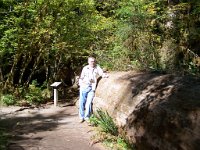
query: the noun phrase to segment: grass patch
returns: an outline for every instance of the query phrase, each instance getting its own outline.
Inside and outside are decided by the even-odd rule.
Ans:
[[[100,109],[98,109],[95,114],[93,114],[90,118],[90,123],[94,126],[96,127],[97,132],[92,138],[93,144],[100,142],[104,143],[106,146],[112,149],[119,150],[135,150],[135,148],[133,144],[123,135],[118,132],[118,128],[115,124],[113,120],[109,115],[108,112],[105,112]]]

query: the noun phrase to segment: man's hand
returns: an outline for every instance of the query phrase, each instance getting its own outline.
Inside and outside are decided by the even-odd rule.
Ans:
[[[105,73],[101,76],[104,78],[108,78],[110,76],[106,73]]]

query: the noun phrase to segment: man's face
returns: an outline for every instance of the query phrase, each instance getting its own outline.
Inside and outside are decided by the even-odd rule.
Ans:
[[[89,58],[88,61],[89,66],[91,67],[95,67],[96,63],[96,60],[93,58]]]

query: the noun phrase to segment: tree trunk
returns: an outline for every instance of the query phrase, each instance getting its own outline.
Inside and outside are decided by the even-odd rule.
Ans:
[[[4,79],[3,76],[1,66],[0,68],[0,88],[2,88]]]
[[[25,87],[26,89],[29,85],[32,78],[32,77],[37,69],[39,64],[41,60],[42,53],[39,53],[39,55],[36,60],[33,66],[32,72],[30,74],[26,82],[25,83]]]

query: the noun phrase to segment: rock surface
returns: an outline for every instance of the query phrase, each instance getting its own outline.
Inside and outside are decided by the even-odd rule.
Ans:
[[[166,74],[135,72],[113,72],[109,74],[109,78],[101,79],[98,84],[94,101],[93,109],[101,108],[109,113],[114,119],[117,125],[125,130],[127,135],[131,140],[132,142],[136,144],[137,150],[196,150],[200,148],[200,79],[196,79],[192,77],[185,77]]]

